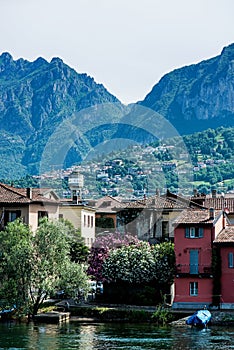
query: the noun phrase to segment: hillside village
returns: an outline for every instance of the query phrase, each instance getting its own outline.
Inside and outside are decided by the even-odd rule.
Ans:
[[[152,245],[170,241],[175,243],[176,267],[175,279],[169,294],[169,303],[175,308],[197,308],[208,304],[216,307],[229,308],[234,308],[234,294],[229,281],[233,280],[234,228],[234,198],[233,194],[219,195],[215,189],[210,196],[194,190],[192,196],[188,197],[175,194],[167,190],[164,194],[159,189],[155,189],[155,194],[151,196],[144,194],[143,198],[130,199],[106,195],[97,199],[85,199],[83,190],[84,178],[79,171],[72,169],[67,172],[70,195],[65,198],[60,198],[54,190],[29,188],[25,189],[16,188],[0,183],[0,204],[1,230],[10,222],[19,217],[35,231],[42,217],[57,220],[62,218],[70,221],[76,229],[79,229],[86,245],[91,248],[99,234],[107,235],[117,231],[122,235],[129,233]],[[99,174],[108,174],[107,171],[116,167],[120,168],[124,164],[119,158],[112,162],[108,162],[101,168],[94,168],[96,181]],[[222,257],[223,264],[214,266],[213,253]],[[116,174],[112,178],[106,177],[109,181],[124,181]],[[217,288],[217,278],[219,278],[219,284]],[[145,175],[141,173],[137,175]]]
[[[208,130],[207,132],[199,133],[185,138],[183,143],[181,139],[177,140],[170,139],[165,142],[147,145],[134,145],[124,150],[120,150],[109,154],[103,154],[89,161],[84,161],[79,165],[64,170],[54,165],[50,172],[35,177],[41,182],[53,187],[53,181],[59,180],[63,180],[67,181],[67,177],[72,171],[76,170],[85,176],[84,191],[85,198],[97,198],[104,195],[118,196],[122,198],[140,198],[147,194],[149,196],[155,194],[155,188],[160,188],[165,193],[167,189],[173,192],[180,193],[184,195],[191,195],[191,186],[206,194],[210,193],[215,188],[219,193],[231,192],[233,188],[233,169],[232,164],[233,158],[230,152],[231,140],[221,135],[231,134],[224,129],[220,131]],[[69,195],[69,191],[59,193],[61,197]],[[210,133],[213,137],[213,141],[207,141],[207,135],[211,139]],[[199,142],[202,137],[203,142]]]

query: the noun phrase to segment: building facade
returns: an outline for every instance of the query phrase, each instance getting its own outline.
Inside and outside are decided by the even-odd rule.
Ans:
[[[221,264],[217,267],[220,272],[217,278],[217,287],[220,294],[219,301],[222,309],[234,309],[234,225],[227,225],[223,230],[217,237],[214,242],[217,252],[217,258],[219,263]]]
[[[95,209],[87,206],[83,203],[75,203],[71,200],[67,200],[65,201],[61,201],[59,210],[59,214],[60,218],[63,218],[71,222],[75,228],[80,230],[81,235],[84,239],[84,243],[89,247],[91,247],[95,239]]]
[[[213,241],[223,229],[223,216],[222,211],[218,212],[211,210],[185,210],[175,222],[174,238],[176,262],[176,275],[174,283],[174,295],[173,308],[196,308],[212,304],[213,300],[213,270],[212,261]]]
[[[0,183],[0,229],[4,229],[8,222],[13,221],[18,218],[21,218],[25,224],[29,225],[33,232],[35,232],[38,226],[39,222],[42,217],[47,217],[50,219],[58,219],[59,215],[59,202],[58,198],[54,192],[47,189],[29,188],[17,188]]]

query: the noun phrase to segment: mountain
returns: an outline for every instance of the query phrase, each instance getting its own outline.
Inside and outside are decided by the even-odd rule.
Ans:
[[[63,125],[64,121],[70,120],[72,115],[77,115],[88,108],[102,104],[110,104],[109,109],[104,119],[113,120],[120,118],[124,113],[125,107],[119,102],[117,98],[110,94],[103,85],[95,83],[94,79],[85,74],[79,74],[67,65],[59,58],[53,58],[49,63],[41,57],[32,62],[22,59],[14,60],[10,54],[5,51],[0,57],[0,157],[5,161],[1,163],[0,177],[21,176],[27,173],[33,174],[38,173],[42,155],[46,145],[51,137],[59,126]],[[79,161],[79,155],[76,154],[76,140],[70,134],[70,150],[66,160],[68,165],[75,161]],[[113,110],[112,104],[118,106]],[[63,136],[63,132],[61,132],[61,139]],[[84,124],[81,120],[79,124]]]
[[[200,62],[200,63],[187,66],[175,70],[163,76],[159,82],[154,86],[149,94],[141,101],[138,104],[156,111],[164,117],[177,129],[180,134],[187,134],[211,128],[234,126],[234,43],[223,49],[219,56]]]
[[[55,166],[59,168],[66,168],[86,158],[101,145],[105,146],[101,150],[102,154],[126,146],[132,141],[136,143],[148,143],[181,134],[189,134],[211,128],[215,129],[220,126],[229,127],[234,125],[234,44],[224,48],[221,55],[199,63],[177,69],[163,76],[144,100],[126,107],[102,85],[97,83],[89,75],[78,73],[63,62],[60,58],[56,57],[49,62],[40,57],[32,62],[22,59],[14,60],[10,54],[5,52],[0,57],[0,156],[2,160],[0,171],[0,178],[17,178],[30,174],[39,174],[52,169]]]

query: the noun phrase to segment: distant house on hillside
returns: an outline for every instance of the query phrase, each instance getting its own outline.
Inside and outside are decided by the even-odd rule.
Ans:
[[[0,183],[0,229],[4,229],[8,222],[14,221],[17,218],[22,218],[23,222],[29,225],[34,232],[37,229],[39,221],[42,217],[47,217],[51,219],[58,219],[59,215],[59,200],[56,194],[52,191],[48,189],[30,188],[17,188]]]

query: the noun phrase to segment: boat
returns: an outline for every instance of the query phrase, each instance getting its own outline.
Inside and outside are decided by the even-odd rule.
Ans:
[[[200,327],[207,327],[207,326],[211,319],[211,314],[209,310],[203,309],[205,310],[199,310],[197,311],[186,320],[186,324],[188,325]]]
[[[10,314],[16,310],[16,306],[15,304],[12,308],[8,309],[1,309],[0,312],[0,316],[1,318]]]

